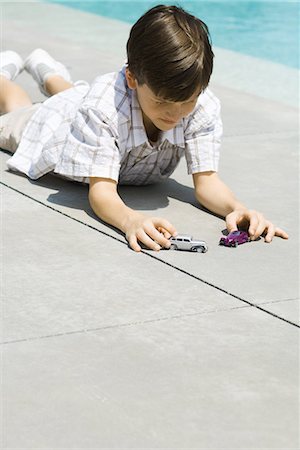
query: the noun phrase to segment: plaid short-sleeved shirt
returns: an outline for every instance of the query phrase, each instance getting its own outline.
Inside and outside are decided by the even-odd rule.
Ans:
[[[149,142],[143,123],[142,112],[134,90],[129,89],[126,82],[124,67],[119,73],[112,73],[97,77],[90,87],[79,85],[47,99],[33,115],[25,129],[17,151],[8,161],[8,168],[26,173],[31,179],[36,179],[49,172],[53,172],[74,180],[89,183],[89,177],[111,178],[121,184],[149,184],[164,180],[172,174],[184,154],[186,158],[189,174],[206,171],[217,171],[218,166],[220,142],[222,131],[219,101],[208,88],[199,96],[195,109],[190,115],[183,119],[171,130],[160,133],[158,141],[153,145]]]

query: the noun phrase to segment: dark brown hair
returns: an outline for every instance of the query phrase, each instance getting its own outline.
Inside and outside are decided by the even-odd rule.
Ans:
[[[127,44],[128,67],[135,77],[139,85],[146,83],[151,90],[159,97],[172,101],[184,101],[188,99],[199,89],[199,93],[205,89],[209,82],[213,67],[213,59],[214,55],[211,46],[208,28],[204,22],[177,6],[158,5],[146,12],[132,27]]]

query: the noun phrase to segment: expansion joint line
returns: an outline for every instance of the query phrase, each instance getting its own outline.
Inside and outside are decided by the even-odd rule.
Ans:
[[[157,262],[161,263],[192,278],[205,284],[225,294],[261,311],[271,316],[289,324],[295,327],[300,328],[300,326],[297,324],[274,313],[269,311],[262,307],[237,295],[203,279],[180,268],[166,261],[162,260],[156,256],[149,253],[141,249],[141,251],[144,255],[153,259]],[[101,234],[117,241],[124,245],[127,245],[123,240],[118,238],[91,225],[86,223],[63,212],[29,195],[24,193],[13,187],[1,181],[0,180],[0,184],[26,197],[43,206],[87,227]]]

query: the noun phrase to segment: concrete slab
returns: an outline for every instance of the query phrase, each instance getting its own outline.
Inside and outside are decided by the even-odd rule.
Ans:
[[[283,139],[291,135],[293,136],[299,132],[299,111],[296,107],[289,106],[277,101],[275,98],[266,100],[261,98],[258,92],[250,94],[246,92],[241,92],[215,82],[211,84],[214,93],[221,99],[221,108],[224,131],[224,138],[231,137],[242,136],[243,142],[247,142],[249,136],[253,135],[256,136],[274,139],[282,137]],[[297,90],[293,93],[297,98]],[[256,153],[255,147],[251,153]],[[274,141],[271,140],[270,144]]]
[[[139,254],[129,251],[125,242],[110,238],[88,227],[39,204],[3,186],[2,195],[2,207],[5,212],[2,223],[3,249],[2,293],[4,301],[2,309],[2,321],[4,328],[2,334],[2,343],[41,337],[49,335],[75,333],[79,331],[118,326],[123,324],[161,320],[172,317],[190,315],[246,306],[243,302],[185,275],[179,272],[175,276],[173,268],[151,259],[144,254]]]
[[[247,308],[178,319],[156,320],[151,323],[130,324],[93,333],[83,331],[77,334],[21,342],[2,346],[2,378],[4,424],[2,449],[48,448],[75,449],[105,448],[126,449],[171,449],[184,448],[214,450],[221,449],[298,449],[298,391],[299,387],[298,368],[299,349],[297,329],[253,309]]]

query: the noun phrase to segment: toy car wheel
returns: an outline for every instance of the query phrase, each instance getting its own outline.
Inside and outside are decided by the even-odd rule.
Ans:
[[[204,253],[205,252],[205,248],[201,246],[197,247],[193,247],[192,250],[194,252]]]
[[[235,242],[234,245],[234,247],[238,247],[238,242]]]
[[[171,244],[170,249],[171,250],[177,250],[177,246],[175,244]]]

